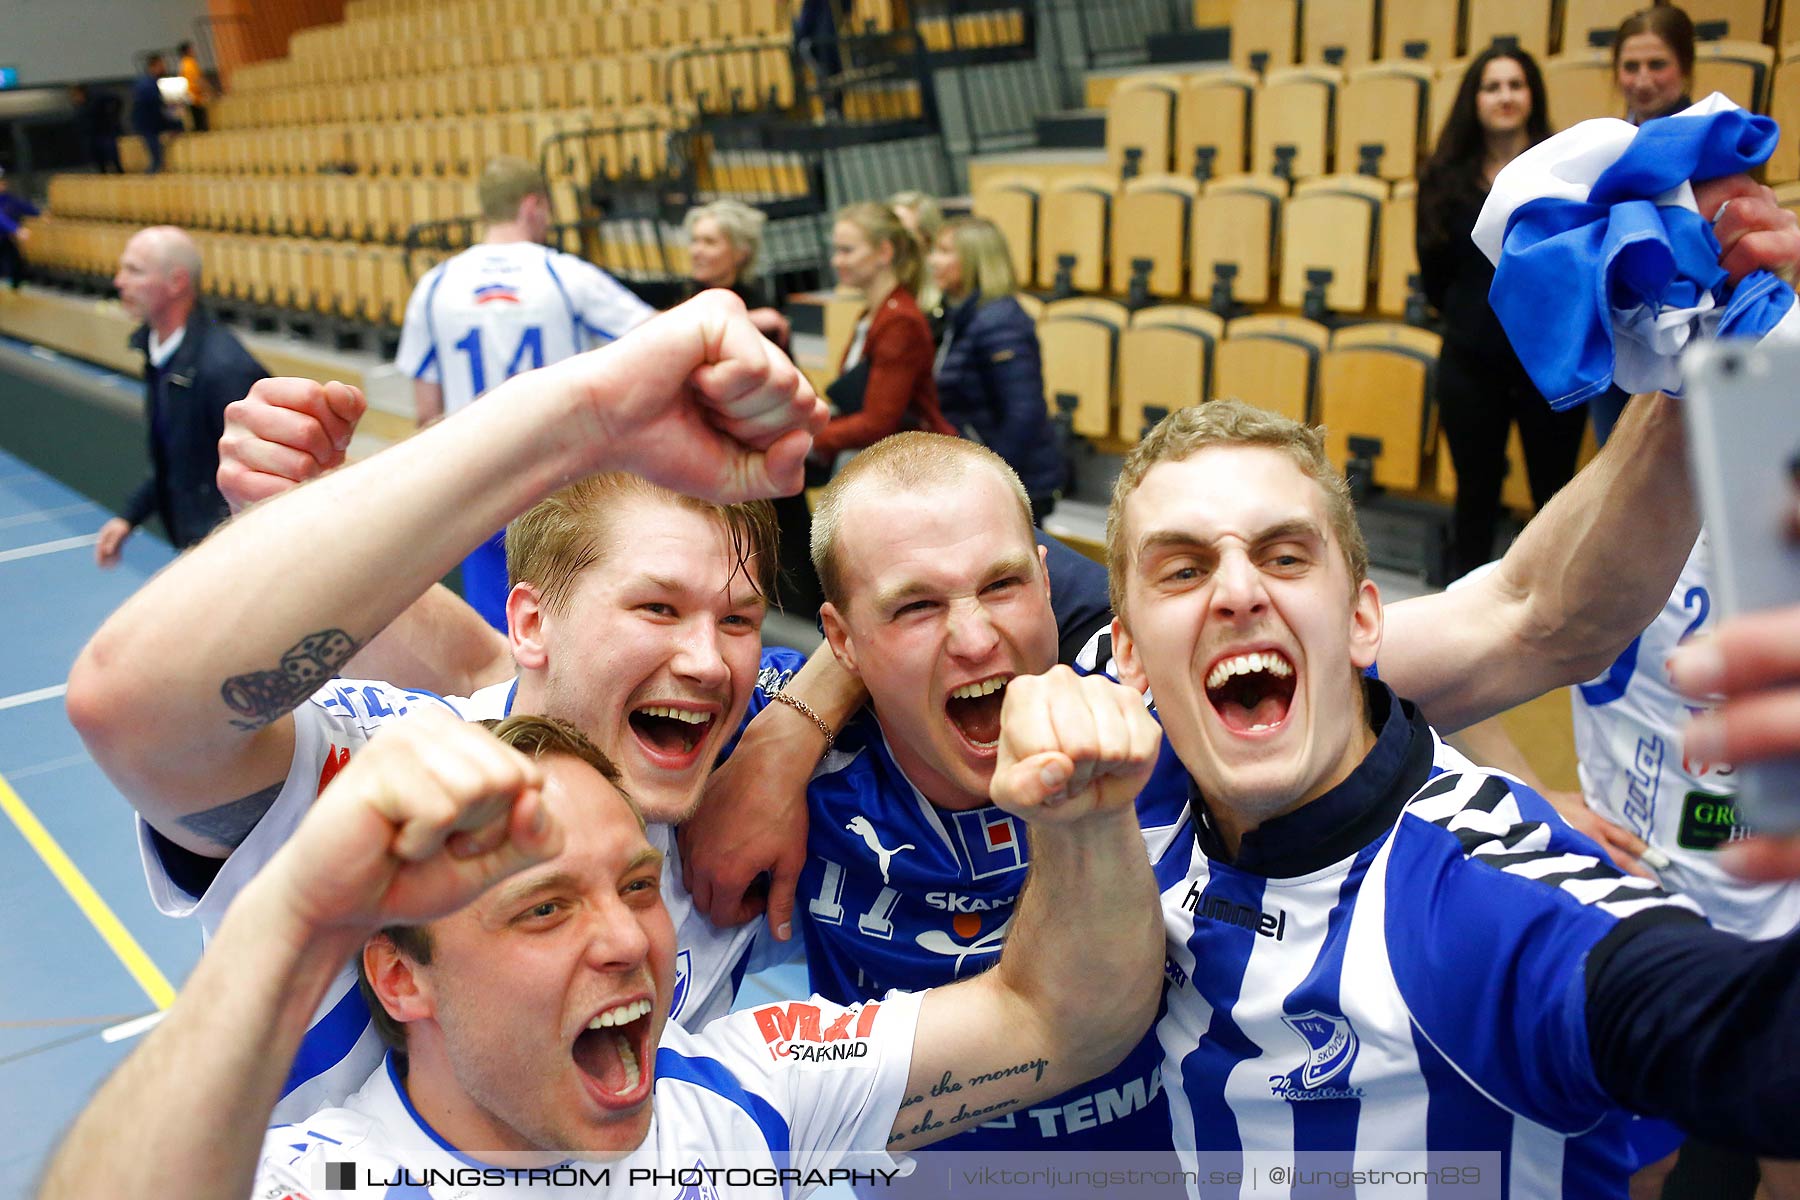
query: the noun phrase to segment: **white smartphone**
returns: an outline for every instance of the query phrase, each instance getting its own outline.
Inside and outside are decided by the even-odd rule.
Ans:
[[[1685,410],[1695,479],[1713,552],[1714,593],[1725,616],[1800,603],[1800,546],[1789,536],[1788,523],[1800,487],[1800,344],[1734,343],[1728,341],[1701,344],[1684,355],[1682,366],[1686,384]],[[1738,765],[1738,810],[1746,825],[1773,833],[1800,833],[1800,760],[1796,759]]]

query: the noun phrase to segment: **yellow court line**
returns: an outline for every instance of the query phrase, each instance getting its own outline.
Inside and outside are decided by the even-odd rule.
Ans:
[[[0,806],[148,997],[160,1011],[169,1008],[175,997],[175,990],[151,959],[4,777],[0,775]]]

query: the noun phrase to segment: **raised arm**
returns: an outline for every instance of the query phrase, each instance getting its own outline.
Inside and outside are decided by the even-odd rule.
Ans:
[[[1434,725],[1446,733],[1491,716],[1546,691],[1598,675],[1651,620],[1672,589],[1699,530],[1677,402],[1661,395],[1635,397],[1604,451],[1536,516],[1496,569],[1480,584],[1391,606],[1379,669],[1396,690],[1418,702]],[[1694,185],[1699,211],[1714,222],[1722,266],[1733,281],[1761,268],[1792,281],[1800,269],[1800,226],[1765,187],[1739,174]]]
[[[795,889],[805,860],[809,823],[806,791],[812,774],[827,746],[825,732],[795,706],[771,702],[750,721],[734,750],[708,780],[700,809],[679,828],[684,883],[697,905],[716,926],[740,925],[765,911],[772,934],[781,942],[790,939]],[[806,706],[835,736],[868,698],[861,682],[837,661],[827,643],[822,642],[782,691]],[[769,878],[766,895],[756,885],[764,874]]]
[[[292,709],[491,531],[562,484],[598,470],[634,470],[671,488],[722,500],[771,495],[798,487],[810,433],[825,411],[795,368],[749,325],[735,296],[711,293],[666,314],[619,343],[507,381],[501,403],[477,405],[362,463],[353,464],[242,515],[154,579],[106,622],[80,656],[70,679],[67,707],[97,761],[162,835],[199,853],[228,852],[260,818],[292,757]],[[314,388],[306,381],[264,381],[258,388]]]
[[[1006,690],[992,799],[1030,823],[1031,869],[1001,958],[994,970],[927,994],[921,1009],[906,1092],[888,1142],[893,1150],[923,1146],[1072,1087],[1117,1065],[1151,1026],[1159,1001],[1165,940],[1155,884],[1132,803],[1153,768],[1163,735],[1137,692],[1098,676],[1080,677],[1062,665],[1043,676],[1014,678]]]
[[[251,1193],[265,1128],[310,1018],[335,975],[374,930],[389,924],[425,921],[461,908],[495,880],[558,852],[562,835],[541,798],[540,766],[478,728],[432,712],[398,721],[341,773],[291,840],[238,898],[168,1016],[95,1095],[65,1139],[46,1173],[40,1200],[135,1199],[180,1195],[191,1200],[240,1200]]]
[[[1686,461],[1685,434],[1677,400],[1658,395],[1635,397],[1605,449],[1530,522],[1496,569],[1469,585],[1390,606],[1378,669],[1399,694],[1415,700],[1435,727],[1448,733],[1492,716],[1554,688],[1581,682],[1601,673],[1660,610],[1686,561],[1699,527]]]
[[[355,388],[333,393],[323,389],[255,390],[227,409],[220,445],[219,487],[234,515],[255,503],[284,493],[344,465],[352,436],[367,406]],[[465,602],[441,585],[434,585],[342,667],[346,676],[377,679],[448,695],[466,695],[483,686],[505,679],[514,670],[508,641]]]

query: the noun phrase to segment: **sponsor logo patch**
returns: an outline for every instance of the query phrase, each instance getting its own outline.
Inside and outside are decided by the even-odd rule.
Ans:
[[[877,1001],[846,1009],[824,1022],[819,1005],[795,1002],[767,1006],[754,1010],[755,1020],[774,1061],[825,1065],[866,1060],[870,1053],[869,1040],[881,1005]]]
[[[1698,851],[1713,851],[1723,845],[1750,836],[1751,830],[1739,822],[1734,796],[1694,791],[1686,794],[1682,806],[1676,843],[1683,848]]]
[[[1306,1046],[1304,1061],[1292,1071],[1269,1077],[1272,1092],[1276,1097],[1292,1101],[1304,1101],[1361,1098],[1364,1089],[1348,1086],[1346,1078],[1359,1050],[1359,1038],[1347,1019],[1340,1015],[1315,1012],[1283,1015],[1282,1020]]]

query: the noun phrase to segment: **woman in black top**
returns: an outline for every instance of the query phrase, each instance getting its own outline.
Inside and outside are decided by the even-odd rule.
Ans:
[[[1496,173],[1520,153],[1549,135],[1543,78],[1529,53],[1514,48],[1489,48],[1472,61],[1419,185],[1417,245],[1425,294],[1442,318],[1444,341],[1437,369],[1437,404],[1456,472],[1453,568],[1458,576],[1490,560],[1498,517],[1509,429],[1518,421],[1534,504],[1540,507],[1574,474],[1586,414],[1553,411],[1528,378],[1487,300],[1495,270],[1471,240],[1472,229]]]

